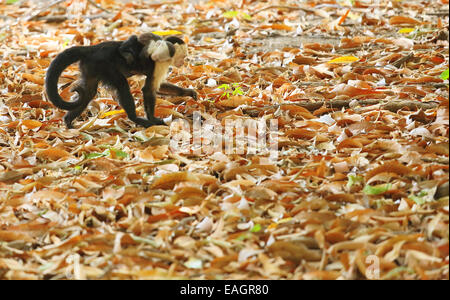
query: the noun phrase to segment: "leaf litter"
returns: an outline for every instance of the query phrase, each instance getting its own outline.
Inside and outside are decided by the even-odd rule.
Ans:
[[[0,3],[0,81],[0,279],[371,279],[373,259],[377,259],[380,279],[448,279],[449,248],[448,207],[449,104],[448,99],[448,12],[448,0],[434,1],[425,5],[422,1],[393,1],[373,3],[369,1],[306,1],[300,6],[294,1],[236,1],[163,2],[152,4],[142,1],[124,4],[116,0],[95,1],[102,10],[86,1],[65,1],[45,9],[39,1],[8,1]],[[103,86],[83,116],[75,122],[75,129],[65,129],[62,119],[64,113],[45,100],[42,87],[46,69],[57,53],[73,45],[91,45],[107,40],[120,40],[149,30],[161,35],[183,33],[190,46],[189,63],[171,72],[168,81],[198,90],[198,102],[186,97],[158,98],[156,114],[168,121],[180,117],[192,122],[193,112],[200,111],[203,119],[277,120],[279,125],[278,160],[268,165],[265,154],[201,155],[192,144],[184,154],[170,151],[170,129],[162,125],[146,129],[134,126]],[[70,100],[70,84],[77,78],[77,66],[70,66],[60,79],[64,99]],[[140,105],[142,78],[130,78],[131,91]],[[143,114],[142,105],[138,106],[138,114]]]

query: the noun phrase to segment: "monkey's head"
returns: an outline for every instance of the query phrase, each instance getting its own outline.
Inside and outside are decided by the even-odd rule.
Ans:
[[[183,65],[185,57],[187,56],[187,46],[183,40],[177,37],[171,36],[163,40],[151,41],[147,49],[148,56],[154,61],[159,62],[171,60],[171,64],[177,67],[179,67]]]

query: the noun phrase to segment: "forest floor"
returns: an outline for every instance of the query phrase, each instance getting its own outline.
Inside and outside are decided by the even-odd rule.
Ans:
[[[448,67],[449,61],[448,0],[416,1],[309,0],[305,1],[134,1],[126,3],[117,0],[77,1],[0,1],[0,279],[449,279],[449,100]],[[67,129],[62,120],[65,112],[53,106],[46,98],[43,89],[46,69],[58,53],[73,45],[90,45],[111,40],[123,40],[147,31],[162,35],[179,34],[189,45],[189,56],[184,66],[172,69],[167,81],[199,92],[197,101],[189,97],[158,97],[156,112],[169,126],[140,127],[129,120],[109,90],[101,86],[94,101],[74,123],[74,129]],[[74,63],[60,77],[60,93],[68,102],[74,94],[69,89],[78,76],[78,68]],[[145,115],[142,103],[143,76],[129,78],[130,89],[136,100],[138,115]],[[226,124],[238,124],[226,132]],[[231,151],[222,146],[231,141]]]

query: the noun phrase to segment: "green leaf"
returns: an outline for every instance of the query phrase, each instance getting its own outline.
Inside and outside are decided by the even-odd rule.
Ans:
[[[406,272],[410,274],[414,274],[415,273],[413,269],[402,266],[395,268],[388,272],[382,279],[385,280],[393,279],[394,278],[401,274],[401,273]]]
[[[242,234],[235,239],[237,241],[243,241],[251,237],[248,233],[243,233],[245,234]]]
[[[412,194],[409,198],[415,202],[416,204],[421,205],[425,204],[426,200],[424,198],[413,195]]]
[[[73,168],[77,171],[81,170],[81,166],[78,165]]]
[[[355,184],[359,183],[364,181],[364,178],[362,176],[358,175],[352,175],[350,174],[347,176],[348,178],[347,188],[349,188]]]
[[[65,39],[64,43],[63,43],[62,47],[65,48],[67,47],[70,41],[69,39]]]
[[[389,184],[384,184],[375,186],[367,185],[364,187],[363,192],[367,195],[377,195],[382,194],[389,190],[392,186],[392,184],[388,183]]]
[[[37,214],[39,215],[37,216],[41,217],[47,213],[48,211],[48,209],[45,209]]]
[[[434,195],[436,191],[436,188],[432,188],[434,189],[427,189],[421,190],[418,194],[414,195],[414,194],[409,196],[409,198],[415,202],[416,204],[421,205],[425,204],[427,202],[432,202],[434,199]]]
[[[444,80],[448,80],[449,78],[449,69],[447,68],[446,70],[441,73],[440,78]]]
[[[126,158],[128,157],[128,153],[125,152],[121,150],[113,148],[110,148],[110,150],[114,152],[117,157],[122,158]]]
[[[101,153],[96,152],[88,153],[90,154],[85,154],[86,159],[92,159],[102,157],[108,156],[110,154],[110,150],[108,149],[105,150],[105,151]]]
[[[252,20],[251,16],[246,13],[242,13],[242,17],[245,19],[249,21]]]
[[[240,87],[239,87],[235,89],[232,94],[235,95],[243,95],[244,93],[241,89]]]
[[[248,20],[252,20],[251,16],[246,13],[238,11],[228,11],[224,13],[223,12],[223,17],[232,19],[233,18],[242,17],[244,19]]]
[[[18,1],[20,0],[6,0],[6,4],[13,4],[17,2]]]
[[[256,224],[251,228],[250,232],[255,233],[260,231],[261,230],[261,226],[260,224]]]
[[[231,89],[229,85],[227,84],[223,84],[218,87],[220,89],[225,89],[226,90]]]
[[[234,18],[238,16],[239,14],[239,12],[237,11],[228,11],[224,13],[223,12],[223,17],[228,18]]]

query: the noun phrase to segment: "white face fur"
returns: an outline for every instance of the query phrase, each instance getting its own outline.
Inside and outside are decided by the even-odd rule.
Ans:
[[[161,40],[156,41],[152,41],[148,47],[147,52],[153,61],[158,62],[165,62],[171,60],[170,64],[179,67],[183,65],[185,57],[187,53],[187,44],[174,44],[175,49],[175,53],[172,58],[169,53],[169,49],[166,42]]]

